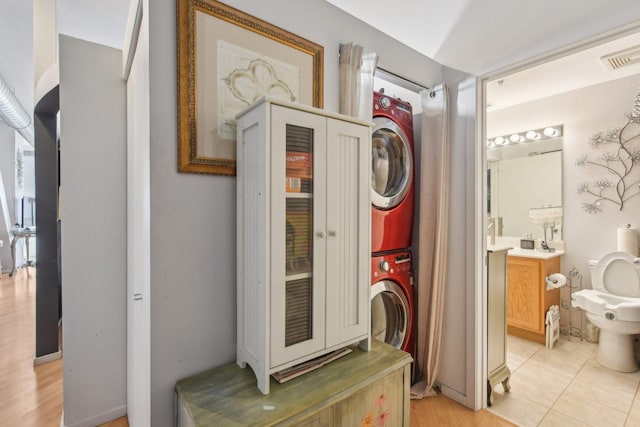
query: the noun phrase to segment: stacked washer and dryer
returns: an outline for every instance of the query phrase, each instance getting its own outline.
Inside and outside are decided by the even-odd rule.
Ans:
[[[381,92],[374,92],[373,97],[372,170],[372,231],[371,235],[372,257],[371,319],[372,337],[388,343],[407,352],[414,353],[414,300],[411,245],[413,230],[414,202],[414,169],[413,116],[411,104],[388,96]]]

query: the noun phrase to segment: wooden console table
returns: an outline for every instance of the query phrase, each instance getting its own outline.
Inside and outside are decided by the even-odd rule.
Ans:
[[[376,425],[388,427],[409,426],[410,355],[389,345],[373,340],[371,352],[364,352],[355,347],[351,353],[325,366],[282,384],[271,378],[270,393],[264,396],[257,388],[255,376],[249,367],[243,369],[233,363],[209,370],[178,382],[176,386],[177,410],[177,427],[206,426],[347,426]]]

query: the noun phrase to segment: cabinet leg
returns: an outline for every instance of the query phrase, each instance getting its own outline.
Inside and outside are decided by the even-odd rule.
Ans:
[[[493,403],[493,389],[492,385],[490,381],[487,381],[487,401],[488,407],[491,407]]]
[[[502,383],[503,389],[504,387],[505,392],[510,392],[510,376],[506,378]]]

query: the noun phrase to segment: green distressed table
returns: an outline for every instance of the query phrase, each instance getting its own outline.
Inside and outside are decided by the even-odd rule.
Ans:
[[[357,426],[363,425],[392,427],[409,425],[409,397],[411,356],[407,353],[374,340],[371,351],[366,352],[354,347],[351,353],[325,366],[282,384],[271,379],[271,394],[263,395],[257,388],[256,379],[250,367],[243,369],[233,363],[209,370],[177,382],[176,388],[178,427],[203,426]]]

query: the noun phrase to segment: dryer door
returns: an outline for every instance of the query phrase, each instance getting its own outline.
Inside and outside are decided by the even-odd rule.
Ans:
[[[402,289],[397,283],[390,280],[382,280],[372,285],[371,292],[371,334],[372,338],[385,342],[395,347],[404,349],[407,334],[409,318],[409,304],[406,296]]]
[[[413,167],[412,151],[406,134],[395,122],[385,117],[379,116],[373,118],[374,126],[372,137],[372,189],[371,193],[372,203],[377,209],[391,209],[401,202],[409,190],[412,181]]]

